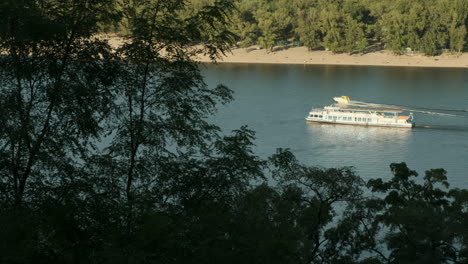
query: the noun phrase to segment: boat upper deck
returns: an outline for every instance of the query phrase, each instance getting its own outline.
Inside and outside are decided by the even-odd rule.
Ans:
[[[400,110],[384,109],[370,109],[352,108],[341,108],[338,110],[345,111],[363,112],[372,112],[389,113],[401,113],[404,111]]]
[[[402,110],[390,109],[374,109],[354,108],[343,108],[335,106],[325,106],[327,107],[317,109],[313,109],[310,111],[319,112],[327,111],[330,112],[351,113],[383,113],[394,114],[396,115],[403,112]]]

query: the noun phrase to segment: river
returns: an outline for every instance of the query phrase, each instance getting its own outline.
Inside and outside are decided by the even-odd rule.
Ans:
[[[468,188],[468,69],[357,66],[248,64],[203,64],[202,71],[208,85],[224,84],[234,91],[234,101],[227,105],[219,107],[219,112],[210,120],[227,132],[245,125],[256,132],[255,152],[262,157],[267,157],[275,152],[276,148],[289,148],[303,164],[313,166],[332,167],[353,166],[364,180],[380,177],[388,180],[391,176],[389,168],[390,163],[404,161],[421,175],[429,168],[445,168],[451,187]],[[332,98],[341,95],[350,96],[352,100],[427,109],[457,116],[445,116],[414,113],[416,125],[414,129],[357,126],[309,123],[304,120],[310,109],[333,104]]]

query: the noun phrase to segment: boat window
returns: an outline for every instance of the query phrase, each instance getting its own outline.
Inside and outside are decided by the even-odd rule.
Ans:
[[[319,118],[322,118],[324,116],[320,115],[319,114]]]
[[[332,116],[328,116],[328,119],[331,120],[332,118]]]

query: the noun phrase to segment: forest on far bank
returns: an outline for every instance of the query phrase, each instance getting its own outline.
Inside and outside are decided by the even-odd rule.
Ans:
[[[270,50],[275,46],[290,43],[307,46],[310,50],[323,47],[334,52],[364,52],[367,47],[377,44],[396,53],[408,52],[407,48],[414,52],[419,52],[429,55],[436,55],[444,50],[458,52],[466,49],[468,42],[467,32],[468,18],[468,1],[462,0],[294,0],[240,0],[236,2],[238,12],[234,14],[231,25],[233,32],[237,33],[239,44],[244,47],[255,44]],[[192,0],[195,7],[199,7],[211,0]]]
[[[230,19],[229,28],[235,34],[238,46],[245,47],[256,45],[272,51],[274,47],[287,45],[298,46],[306,46],[309,50],[320,49],[326,49],[336,53],[346,52],[353,53],[364,53],[381,49],[390,50],[398,54],[413,53],[422,53],[426,55],[438,55],[444,52],[458,52],[468,49],[468,1],[464,0],[234,0],[236,10]],[[180,15],[187,17],[200,10],[205,6],[214,3],[216,0],[189,0],[189,7]]]

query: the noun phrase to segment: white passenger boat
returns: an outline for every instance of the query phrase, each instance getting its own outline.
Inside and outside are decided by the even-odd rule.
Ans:
[[[322,109],[312,109],[306,119],[308,121],[327,123],[355,125],[372,126],[397,127],[411,128],[414,127],[413,116],[411,112],[408,116],[398,115],[404,111],[398,110],[381,110],[373,109],[351,108],[343,108],[331,105],[333,106],[327,106]]]

